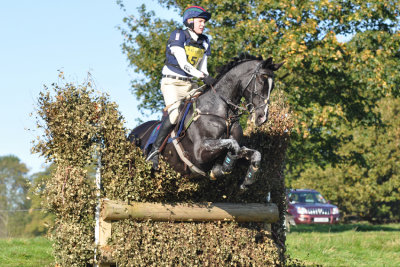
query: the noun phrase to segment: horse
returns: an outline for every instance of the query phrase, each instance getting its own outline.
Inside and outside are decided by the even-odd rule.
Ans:
[[[254,181],[254,175],[257,171],[261,160],[261,153],[257,150],[248,148],[240,145],[240,140],[243,135],[243,131],[239,121],[240,116],[247,111],[252,117],[251,121],[258,127],[268,120],[268,109],[270,101],[270,94],[274,87],[274,74],[284,63],[275,64],[272,58],[265,59],[245,54],[235,58],[220,69],[214,85],[209,87],[199,96],[193,99],[193,107],[187,110],[187,115],[182,121],[183,125],[189,125],[180,136],[175,136],[179,123],[171,135],[173,142],[166,144],[161,154],[174,170],[184,175],[208,176],[212,179],[216,179],[231,172],[236,161],[243,158],[249,161],[248,171],[239,188],[246,190]],[[149,121],[132,130],[128,137],[131,142],[135,142],[143,150],[153,130],[160,121]],[[247,105],[243,104],[243,97]]]

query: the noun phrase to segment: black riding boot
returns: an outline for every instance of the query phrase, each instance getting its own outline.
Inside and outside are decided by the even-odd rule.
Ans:
[[[155,141],[152,145],[152,147],[146,159],[147,161],[151,161],[153,164],[153,168],[154,170],[158,170],[159,155],[159,149],[167,136],[173,128],[175,125],[170,122],[169,117],[168,115],[164,120],[159,131],[159,133]]]

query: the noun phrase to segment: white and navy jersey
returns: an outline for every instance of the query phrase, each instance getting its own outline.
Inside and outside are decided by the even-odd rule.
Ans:
[[[163,69],[162,73],[166,75],[173,75],[185,77],[202,77],[204,72],[208,76],[207,65],[207,57],[211,55],[210,44],[208,38],[204,35],[199,35],[189,30],[185,30],[177,29],[171,33],[166,49],[166,64]]]

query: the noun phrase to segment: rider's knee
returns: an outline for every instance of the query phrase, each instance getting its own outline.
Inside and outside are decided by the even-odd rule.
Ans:
[[[169,119],[171,123],[172,124],[176,124],[178,120],[179,113],[177,109],[172,110],[169,114]]]

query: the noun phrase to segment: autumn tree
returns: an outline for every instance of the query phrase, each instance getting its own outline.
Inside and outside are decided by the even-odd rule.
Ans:
[[[209,69],[212,75],[216,75],[217,66],[222,65],[241,52],[245,52],[266,57],[272,56],[276,61],[287,61],[276,80],[284,91],[296,117],[296,122],[287,159],[286,178],[289,186],[303,187],[308,186],[319,189],[338,204],[346,214],[355,214],[368,219],[379,217],[389,217],[394,212],[388,208],[398,199],[397,188],[393,194],[384,193],[381,189],[398,178],[399,173],[397,166],[385,172],[383,165],[367,164],[369,155],[375,153],[382,154],[388,142],[381,135],[397,129],[393,119],[384,120],[388,113],[396,115],[396,102],[399,96],[399,67],[400,45],[399,18],[400,2],[392,0],[383,1],[341,0],[292,0],[214,1],[204,0],[197,3],[210,11],[214,15],[207,25],[207,34],[211,37],[212,55],[209,61]],[[141,6],[139,18],[131,16],[124,18],[127,27],[121,29],[124,36],[123,50],[136,72],[141,73],[143,78],[132,81],[132,91],[141,102],[140,107],[158,113],[163,104],[159,88],[166,44],[169,34],[175,27],[184,27],[181,21],[167,21],[156,17],[154,13]],[[180,13],[193,1],[159,0],[160,5]],[[364,142],[372,142],[374,148],[368,153],[357,148],[365,146]],[[350,166],[367,170],[362,172],[343,174]],[[336,173],[341,179],[328,179],[326,173],[329,169]],[[366,188],[372,183],[376,183],[375,198]],[[378,157],[389,159],[398,152],[398,147],[392,152]],[[339,36],[353,36],[349,42],[341,42]],[[362,133],[367,138],[359,138],[357,131]],[[346,184],[342,179],[355,180]],[[344,201],[352,196],[352,202]],[[364,197],[354,197],[362,193]]]

